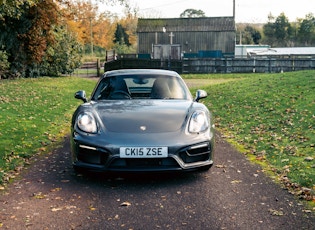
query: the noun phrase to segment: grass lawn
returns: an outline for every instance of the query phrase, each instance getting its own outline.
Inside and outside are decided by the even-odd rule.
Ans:
[[[314,198],[315,182],[315,71],[303,71],[278,74],[247,74],[231,75],[239,78],[239,80],[215,85],[210,85],[202,87],[208,92],[208,97],[203,101],[214,114],[217,129],[221,131],[229,141],[233,144],[242,152],[246,154],[252,159],[265,167],[267,166],[292,192],[308,200],[313,200],[313,205],[315,202]],[[200,75],[199,77],[208,78],[209,76],[204,76]]]
[[[34,79],[4,80],[0,81],[0,180],[0,184],[8,180],[18,172],[32,155],[42,152],[46,152],[60,141],[69,131],[71,115],[76,107],[80,102],[74,98],[74,93],[80,89],[86,89],[90,94],[95,83],[95,81],[77,78],[63,77],[61,78],[42,78]]]
[[[194,94],[197,88],[205,89],[208,93],[208,97],[203,101],[214,114],[217,129],[233,144],[242,152],[258,163],[270,170],[296,194],[307,200],[313,199],[315,185],[315,71],[302,71],[289,73],[269,74],[209,74],[183,75]],[[11,81],[6,80],[0,81],[0,184],[10,179],[13,174],[8,172],[16,172],[35,154],[48,151],[62,141],[64,136],[69,133],[70,119],[74,110],[80,102],[72,97],[78,89],[85,89],[89,96],[96,82],[91,80],[73,77],[55,78],[23,79]]]

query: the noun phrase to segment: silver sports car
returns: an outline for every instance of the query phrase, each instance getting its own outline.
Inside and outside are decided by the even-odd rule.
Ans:
[[[208,95],[204,90],[198,90],[194,99],[180,75],[175,72],[166,70],[130,69],[128,70],[117,70],[106,72],[97,83],[90,99],[86,98],[85,91],[80,91],[75,94],[75,98],[81,99],[84,103],[79,106],[73,115],[71,129],[71,145],[73,165],[75,169],[83,169],[91,171],[112,171],[127,172],[136,171],[141,172],[207,170],[213,165],[214,131],[213,117],[205,105],[198,101]]]

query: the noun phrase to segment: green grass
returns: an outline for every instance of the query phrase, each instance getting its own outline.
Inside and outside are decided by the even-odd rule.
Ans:
[[[303,71],[279,74],[259,74],[243,75],[245,74],[232,75],[233,78],[238,78],[239,80],[216,85],[210,85],[203,87],[210,95],[203,101],[214,114],[216,126],[230,141],[245,153],[248,154],[257,161],[265,165],[269,165],[283,182],[293,189],[300,186],[306,187],[314,191],[315,187],[315,71]],[[307,197],[312,200],[312,195]],[[209,76],[200,76],[206,78]],[[308,194],[303,193],[306,197]],[[297,193],[301,193],[300,189]]]
[[[278,177],[290,187],[294,189],[303,186],[310,189],[313,194],[315,189],[315,150],[315,71],[302,71],[289,73],[275,74],[211,74],[183,75],[190,82],[193,94],[197,88],[205,89],[208,93],[208,97],[203,101],[214,114],[217,129],[242,152],[248,155],[252,159],[264,166],[269,166]],[[71,115],[76,107],[81,102],[74,99],[74,92],[80,89],[86,89],[89,96],[96,82],[91,80],[73,77],[57,78],[22,79],[11,81],[5,80],[0,82],[0,184],[9,179],[11,174],[24,165],[30,157],[41,152],[46,152],[62,141],[64,136],[69,133]],[[298,189],[296,193],[308,199],[310,191]]]
[[[0,81],[0,180],[0,184],[8,180],[13,176],[12,172],[17,172],[28,160],[32,155],[42,152],[47,152],[51,146],[61,140],[64,135],[69,131],[71,115],[76,107],[80,102],[74,98],[74,92],[80,89],[86,89],[89,94],[95,84],[95,81],[77,78],[61,77],[63,78],[50,78],[28,79],[12,80],[14,81],[4,80]]]
[[[75,69],[73,73],[72,74],[73,76],[80,75],[95,74],[96,76],[97,72],[97,69]],[[103,68],[100,69],[100,74],[103,74],[104,72]]]

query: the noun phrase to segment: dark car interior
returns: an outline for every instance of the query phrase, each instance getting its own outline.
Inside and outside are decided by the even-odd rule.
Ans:
[[[181,82],[181,79],[169,76],[141,76],[138,75],[134,76],[119,76],[104,78],[102,79],[93,95],[92,99],[97,100],[113,100],[136,99],[187,99],[189,93],[185,87]]]

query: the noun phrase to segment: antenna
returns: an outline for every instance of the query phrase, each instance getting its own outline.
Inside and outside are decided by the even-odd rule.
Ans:
[[[235,1],[237,0],[233,0],[233,17],[235,21]]]

